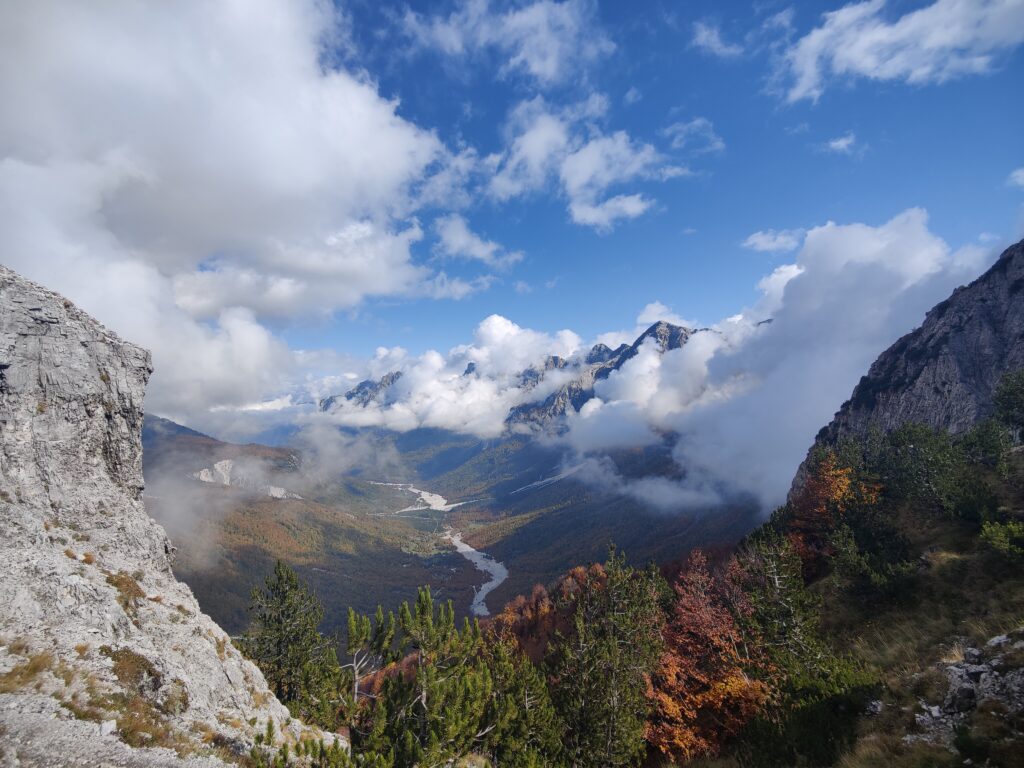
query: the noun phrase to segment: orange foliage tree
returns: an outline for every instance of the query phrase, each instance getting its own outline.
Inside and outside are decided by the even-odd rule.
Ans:
[[[749,655],[736,619],[736,612],[750,611],[743,595],[727,581],[715,578],[709,570],[704,553],[695,550],[675,586],[676,600],[664,632],[665,646],[659,667],[652,680],[651,709],[646,735],[648,742],[664,755],[681,762],[704,756],[716,756],[725,742],[761,711],[770,694],[767,684],[747,674],[759,664]]]
[[[840,523],[847,506],[854,498],[854,487],[851,469],[840,465],[835,453],[830,450],[825,452],[811,468],[803,486],[790,502],[787,537],[803,563],[805,580],[810,581],[822,575],[827,567],[827,561],[834,553],[832,534]]]

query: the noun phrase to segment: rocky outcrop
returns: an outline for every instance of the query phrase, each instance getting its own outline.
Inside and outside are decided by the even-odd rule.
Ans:
[[[0,595],[0,729],[10,765],[162,765],[177,754],[202,754],[215,747],[232,752],[246,751],[269,718],[281,733],[289,713],[271,694],[259,670],[241,656],[225,633],[201,612],[189,589],[175,579],[171,569],[172,547],[163,529],[147,515],[142,503],[141,438],[144,390],[151,368],[149,353],[118,338],[57,294],[42,289],[0,265],[0,560],[3,564]],[[146,758],[106,743],[117,739],[135,746],[174,747],[175,753],[154,752]]]
[[[957,731],[979,725],[977,720],[994,717],[1006,724],[1018,722],[1024,713],[1024,627],[1008,634],[993,637],[981,648],[964,648],[961,660],[939,664],[934,668],[943,680],[936,701],[923,699],[918,702],[919,710],[915,715],[915,730],[903,738],[908,741],[922,741],[953,748]],[[1003,737],[1013,740],[1024,734],[1007,732]]]
[[[816,437],[816,445],[835,445],[847,437],[863,435],[874,426],[888,432],[912,421],[956,433],[964,432],[993,412],[993,395],[1004,373],[1024,368],[1024,240],[1007,249],[992,268],[974,282],[955,291],[949,298],[931,309],[920,327],[904,336],[880,355],[832,420]],[[794,485],[799,486],[804,474],[802,466]]]

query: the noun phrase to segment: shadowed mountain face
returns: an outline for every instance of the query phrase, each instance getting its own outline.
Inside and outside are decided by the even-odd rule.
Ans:
[[[834,445],[846,437],[863,435],[874,426],[888,432],[908,422],[921,423],[959,434],[993,413],[993,396],[1003,374],[1024,368],[1024,240],[1006,249],[997,262],[976,281],[955,291],[948,299],[933,307],[920,327],[904,336],[880,355],[832,420],[816,437],[816,445]],[[804,467],[800,467],[795,484],[802,482]]]

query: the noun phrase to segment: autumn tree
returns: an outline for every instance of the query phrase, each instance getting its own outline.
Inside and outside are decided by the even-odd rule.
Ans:
[[[647,741],[667,757],[683,762],[702,756],[716,756],[726,741],[736,736],[747,722],[760,711],[770,693],[768,684],[751,676],[748,671],[757,665],[750,655],[732,611],[749,612],[749,606],[743,597],[710,573],[705,556],[698,550],[692,553],[675,587],[676,600],[664,631],[665,647],[655,674],[651,693],[652,713],[647,726]]]
[[[784,530],[803,564],[804,577],[809,581],[821,576],[827,568],[827,561],[834,553],[830,535],[841,521],[847,504],[852,498],[852,471],[847,467],[841,466],[835,453],[830,450],[824,450],[814,457],[803,484],[790,502],[783,515]]]

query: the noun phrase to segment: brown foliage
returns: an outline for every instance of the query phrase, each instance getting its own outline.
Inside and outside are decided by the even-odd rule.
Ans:
[[[831,451],[827,451],[811,470],[803,486],[790,505],[787,536],[802,562],[805,580],[811,581],[824,574],[828,559],[835,554],[830,535],[842,519],[848,503],[855,497],[851,469],[840,466],[836,455]]]
[[[735,581],[716,578],[708,569],[705,556],[698,549],[691,556],[675,587],[676,601],[664,633],[665,648],[650,691],[651,711],[646,734],[648,742],[666,756],[681,761],[718,754],[723,744],[760,711],[770,695],[767,684],[751,677],[748,672],[759,665],[749,655],[735,617],[750,610],[744,595],[732,586]]]
[[[544,586],[536,585],[529,597],[520,595],[505,605],[502,611],[487,624],[488,630],[502,637],[514,639],[522,650],[532,662],[539,663],[545,656],[549,646],[557,633],[567,634],[571,630],[573,607],[573,597],[578,594],[585,584],[603,586],[607,579],[603,566],[598,563],[589,567],[577,566],[559,579],[550,592]]]

